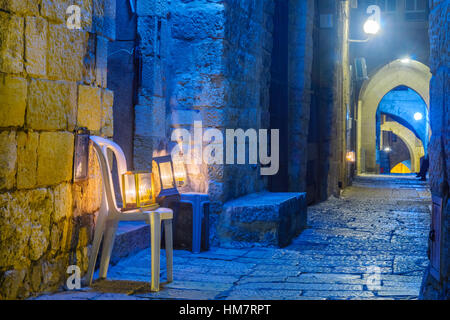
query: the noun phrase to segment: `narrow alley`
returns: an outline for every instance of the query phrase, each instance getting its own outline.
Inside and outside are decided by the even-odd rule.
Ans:
[[[287,300],[450,300],[450,88],[449,29],[450,0],[0,0],[0,300],[172,300],[172,306],[190,300],[212,300],[206,304],[234,304],[228,300],[264,301]],[[154,302],[164,312],[179,311]],[[275,311],[264,315],[279,318]]]
[[[216,248],[200,254],[193,254],[187,251],[176,251],[174,259],[174,283],[162,284],[161,292],[151,293],[149,289],[150,273],[150,250],[144,250],[110,268],[108,279],[94,283],[93,288],[85,288],[80,291],[69,291],[35,298],[39,300],[54,299],[86,299],[90,300],[133,299],[188,299],[193,300],[216,299],[244,300],[248,299],[331,300],[366,299],[417,299],[427,261],[427,243],[430,221],[430,195],[427,185],[411,176],[393,176],[363,175],[356,178],[355,184],[344,191],[341,199],[331,198],[327,201],[309,208],[308,228],[285,249],[267,248],[236,249]],[[163,258],[160,265],[166,265]]]

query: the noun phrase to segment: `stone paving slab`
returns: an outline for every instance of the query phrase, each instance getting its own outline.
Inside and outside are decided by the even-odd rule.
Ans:
[[[108,281],[96,281],[91,288],[85,288],[80,291],[68,291],[45,295],[35,298],[41,300],[60,299],[105,300],[146,300],[150,299],[227,300],[375,300],[414,299],[418,298],[423,273],[427,265],[427,239],[430,220],[430,199],[427,185],[410,177],[363,176],[357,178],[354,185],[344,191],[340,199],[333,198],[308,208],[308,228],[285,249],[255,247],[251,248],[213,248],[209,251],[198,254],[182,251],[174,251],[174,283],[165,283],[166,275],[164,249],[161,260],[161,292],[150,293],[150,250],[146,249],[120,261],[109,269]]]

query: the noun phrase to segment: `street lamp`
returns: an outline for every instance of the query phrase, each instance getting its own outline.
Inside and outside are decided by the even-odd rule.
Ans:
[[[380,30],[381,29],[380,25],[381,17],[381,10],[379,6],[375,5],[372,5],[367,8],[367,13],[371,15],[370,16],[363,26],[364,32],[369,35],[368,39],[361,40],[357,40],[349,39],[349,42],[353,42],[362,43],[367,42],[370,40],[370,36],[372,36],[376,35]]]
[[[414,119],[417,121],[419,121],[423,119],[423,114],[419,112],[418,112],[414,114]]]
[[[378,33],[380,29],[380,26],[378,22],[374,20],[370,19],[366,21],[366,22],[364,25],[364,32],[371,35],[374,35]]]

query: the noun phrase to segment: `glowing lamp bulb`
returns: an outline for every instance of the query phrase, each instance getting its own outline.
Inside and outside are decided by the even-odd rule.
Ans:
[[[366,34],[370,34],[374,35],[378,33],[380,30],[380,26],[378,22],[372,19],[368,19],[364,25],[364,31]]]
[[[404,58],[400,60],[402,63],[407,64],[411,62],[411,59],[409,58]]]
[[[414,114],[414,119],[417,121],[419,121],[423,119],[423,117],[422,113],[418,112]]]

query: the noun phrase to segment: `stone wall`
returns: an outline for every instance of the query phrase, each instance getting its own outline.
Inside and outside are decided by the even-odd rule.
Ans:
[[[429,32],[431,49],[430,60],[430,68],[433,75],[430,86],[430,115],[432,135],[429,148],[430,162],[430,183],[432,194],[443,199],[442,215],[441,266],[441,278],[438,282],[427,271],[420,296],[424,299],[450,299],[450,293],[448,285],[450,270],[450,202],[449,198],[450,160],[450,115],[449,94],[450,90],[449,71],[450,64],[448,18],[450,11],[450,5],[448,1],[442,0],[434,0],[429,2],[431,7],[429,20],[430,24]]]
[[[67,275],[66,270],[69,265],[78,265],[84,272],[87,268],[88,244],[91,240],[96,211],[99,207],[101,184],[96,158],[91,149],[90,157],[89,180],[72,184],[72,174],[74,150],[74,128],[87,127],[94,134],[111,137],[113,133],[112,120],[113,93],[106,88],[107,41],[114,38],[114,1],[96,0],[92,1],[36,0],[0,0],[0,244],[0,299],[25,298],[35,293],[54,290],[63,285]],[[69,4],[80,4],[82,30],[69,30],[66,26],[66,10]]]
[[[332,195],[339,196],[340,192],[340,184],[343,188],[349,183],[350,169],[345,160],[345,152],[351,148],[351,141],[348,137],[352,131],[346,122],[347,110],[350,118],[353,114],[350,101],[351,85],[351,74],[349,70],[349,57],[347,40],[349,36],[349,3],[345,1],[327,1],[315,1],[316,9],[314,34],[314,52],[312,82],[312,97],[309,123],[307,176],[306,174],[308,203],[326,200]],[[329,24],[325,22],[329,19]]]
[[[314,14],[314,1],[310,0],[304,1],[290,0],[289,3],[289,29],[288,40],[289,44],[288,51],[288,74],[289,89],[288,93],[289,107],[289,118],[288,122],[289,130],[288,138],[289,150],[289,180],[288,191],[306,192],[306,182],[308,153],[304,151],[308,149],[308,141],[312,87],[313,42]]]
[[[233,1],[208,1],[204,0],[186,1],[138,1],[138,31],[142,56],[141,79],[139,91],[139,103],[135,108],[136,128],[135,132],[134,163],[137,169],[149,168],[152,156],[171,151],[174,146],[170,141],[172,129],[181,128],[193,131],[194,121],[202,121],[204,130],[209,128],[226,129],[268,128],[268,117],[273,5],[272,1]],[[211,199],[211,223],[214,231],[215,220],[224,202],[235,197],[262,190],[267,184],[267,179],[261,177],[258,165],[192,165],[188,166],[190,189],[199,192],[208,192]]]

